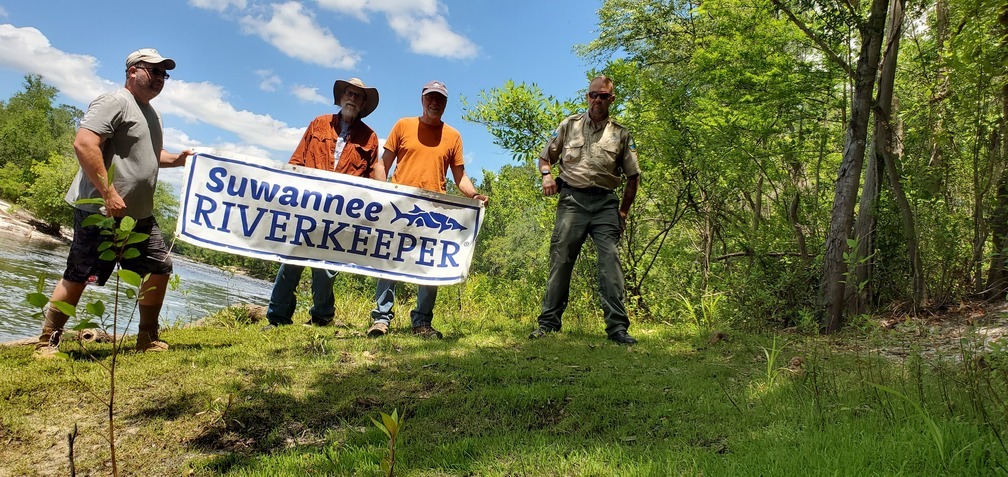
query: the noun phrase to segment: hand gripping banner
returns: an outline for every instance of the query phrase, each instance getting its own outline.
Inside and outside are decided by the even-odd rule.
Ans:
[[[176,236],[191,244],[220,251],[286,263],[347,272],[426,285],[446,285],[464,281],[468,274],[485,210],[478,200],[321,170],[280,164],[276,161],[200,148],[187,162],[182,184]]]

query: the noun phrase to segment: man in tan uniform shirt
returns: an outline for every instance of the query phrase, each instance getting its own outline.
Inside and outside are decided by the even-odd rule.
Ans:
[[[560,330],[562,314],[568,304],[570,280],[575,261],[586,238],[590,235],[597,249],[599,289],[608,338],[618,343],[631,345],[638,342],[627,333],[629,321],[625,308],[625,290],[624,277],[617,251],[617,245],[640,181],[640,171],[634,143],[629,131],[609,117],[609,109],[614,100],[613,82],[602,75],[590,81],[588,96],[589,112],[570,116],[562,122],[540,156],[539,162],[544,195],[560,194],[550,248],[550,272],[537,328],[528,338],[535,339]],[[614,191],[623,181],[624,176],[626,181],[621,203]],[[559,162],[561,171],[558,178],[554,180],[551,167]]]

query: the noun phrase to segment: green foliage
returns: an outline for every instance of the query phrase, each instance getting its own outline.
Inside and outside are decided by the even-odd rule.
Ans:
[[[765,385],[772,388],[779,377],[781,372],[778,362],[781,353],[786,346],[786,344],[778,345],[776,336],[774,336],[770,348],[761,348],[766,359],[765,378]]]
[[[142,277],[134,271],[124,269],[120,267],[114,271],[115,298],[111,314],[112,344],[111,354],[106,369],[108,373],[107,397],[103,397],[108,418],[107,439],[109,446],[113,477],[118,475],[118,461],[116,455],[116,427],[114,419],[117,360],[123,346],[124,337],[117,338],[121,310],[119,293],[123,293],[127,299],[140,301],[145,293],[144,283],[150,275]],[[137,221],[128,215],[119,220],[93,213],[82,221],[82,227],[96,226],[107,239],[99,244],[100,260],[119,262],[140,256],[140,252],[132,246],[149,238],[148,234],[133,232]],[[28,294],[26,301],[40,308],[39,316],[43,314],[45,306],[53,306],[68,317],[81,317],[74,305],[56,300],[50,301],[42,293],[44,278],[39,277],[36,292]],[[105,324],[106,306],[99,300],[84,304],[85,310],[92,316],[100,321],[102,325],[87,316],[80,319],[72,330],[79,331],[100,327]],[[94,355],[87,348],[84,341],[79,341],[85,355]],[[103,203],[102,199],[84,199],[78,202]],[[60,352],[57,356],[70,360],[69,354]],[[108,180],[111,182],[115,169],[109,171]],[[72,450],[70,466],[74,466]]]
[[[0,167],[0,197],[8,201],[14,201],[23,195],[27,187],[24,177],[24,172],[18,165],[13,162],[9,162]]]
[[[171,185],[160,180],[155,188],[154,201],[155,208],[153,214],[161,230],[166,243],[172,243],[174,239],[174,235],[177,223],[177,217],[179,205],[178,194]]]
[[[175,241],[173,251],[196,261],[226,270],[240,270],[254,278],[273,281],[279,268],[278,262],[220,252],[196,246],[180,241]],[[167,234],[167,227],[162,227]]]
[[[370,417],[373,424],[387,436],[388,440],[388,447],[386,456],[382,459],[381,468],[387,477],[393,477],[395,465],[396,445],[399,433],[404,423],[405,418],[398,415],[397,409],[394,409],[392,415],[380,413],[381,422]]]
[[[695,303],[690,297],[680,294],[678,296],[683,312],[696,327],[700,334],[705,334],[715,329],[726,325],[720,304],[725,295],[714,293],[716,294],[704,294],[699,297],[699,303]]]
[[[479,101],[471,107],[464,101],[463,106],[463,119],[484,125],[495,138],[494,143],[511,152],[515,161],[521,164],[534,164],[549,136],[563,118],[573,110],[573,105],[569,102],[562,103],[551,96],[545,96],[536,84],[516,84],[509,79],[503,86],[489,91],[481,90]]]
[[[548,250],[556,199],[543,197],[539,181],[541,176],[533,165],[505,166],[497,173],[485,171],[481,189],[493,199],[487,204],[486,217],[479,239],[476,257],[473,264],[473,271],[516,280],[545,279],[542,271],[548,264]]]
[[[27,188],[27,193],[20,199],[20,203],[38,219],[54,226],[73,223],[73,209],[69,207],[65,199],[66,193],[70,186],[78,168],[78,163],[74,158],[53,153],[46,162],[40,162],[32,165],[32,173],[35,179]]]
[[[43,83],[40,75],[26,75],[24,85],[24,91],[17,93],[9,99],[0,112],[0,165],[14,164],[26,174],[26,182],[31,183],[34,179],[34,174],[31,170],[34,163],[46,163],[52,153],[73,156],[72,145],[76,123],[84,115],[79,109],[66,105],[54,106],[53,101],[58,93],[56,89]]]
[[[868,384],[879,390],[899,398],[904,402],[910,404],[918,416],[925,422],[928,433],[941,459],[942,465],[947,465],[948,460],[946,438],[945,433],[924,408],[903,394],[890,387],[879,384],[869,382]]]

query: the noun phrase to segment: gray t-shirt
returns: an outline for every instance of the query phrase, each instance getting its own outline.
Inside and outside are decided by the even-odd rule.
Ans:
[[[163,147],[163,138],[161,118],[151,105],[140,105],[126,88],[117,91],[101,95],[91,103],[81,122],[81,126],[105,138],[102,148],[106,170],[114,165],[113,183],[126,204],[126,215],[138,220],[150,217],[153,213],[153,199],[158,177],[160,153]],[[66,201],[75,207],[98,214],[101,206],[94,204],[74,204],[77,199],[100,198],[101,194],[80,169],[66,195]]]

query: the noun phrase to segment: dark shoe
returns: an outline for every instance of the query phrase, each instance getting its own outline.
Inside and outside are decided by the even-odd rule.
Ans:
[[[420,325],[412,328],[412,334],[425,338],[430,339],[443,339],[443,334],[439,331],[435,329],[430,325]]]
[[[367,335],[370,337],[379,337],[383,336],[388,333],[389,324],[382,321],[378,321],[373,323],[371,327],[367,331]]]
[[[611,340],[620,344],[632,345],[637,343],[637,340],[632,337],[625,331],[617,331],[607,338]]]
[[[539,328],[530,333],[531,334],[527,337],[531,340],[537,339],[551,333],[555,333],[557,330],[552,329],[544,327],[545,326],[540,326]]]
[[[313,317],[303,324],[306,326],[317,326],[321,327],[328,326],[332,323],[333,319],[332,317],[325,319],[318,317]]]

